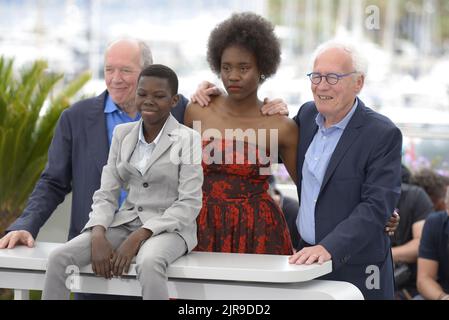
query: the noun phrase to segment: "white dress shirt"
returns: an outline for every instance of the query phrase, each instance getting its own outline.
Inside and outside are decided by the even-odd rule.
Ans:
[[[139,134],[139,138],[134,150],[130,159],[130,164],[134,167],[143,175],[146,167],[156,146],[160,139],[163,131],[167,122],[166,121],[156,137],[151,143],[147,143],[144,136],[143,131],[143,120],[140,125]]]

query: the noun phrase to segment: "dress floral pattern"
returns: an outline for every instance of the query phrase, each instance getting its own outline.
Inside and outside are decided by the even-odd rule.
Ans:
[[[265,165],[260,164],[259,157],[259,151],[254,144],[233,140],[216,139],[203,141],[203,168],[204,172],[203,195],[203,205],[198,218],[198,245],[195,250],[200,251],[269,254],[280,254],[287,255],[292,254],[292,246],[288,229],[283,213],[267,192],[269,175],[261,175],[260,170],[269,168],[269,164]]]

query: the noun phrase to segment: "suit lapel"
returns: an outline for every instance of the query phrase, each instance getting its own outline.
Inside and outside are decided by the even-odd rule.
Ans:
[[[312,113],[312,117],[308,117],[302,121],[300,123],[300,141],[298,149],[298,180],[297,185],[299,190],[301,188],[302,174],[302,170],[305,158],[305,155],[318,129],[318,127],[315,121],[315,118],[318,113],[317,111]]]
[[[144,171],[144,175],[148,173],[148,172],[151,167],[156,161],[173,143],[173,139],[171,139],[172,131],[178,128],[179,123],[175,119],[172,115],[170,115],[165,126],[161,135],[160,139],[156,145],[156,146]]]
[[[86,110],[87,115],[86,128],[87,133],[87,137],[93,137],[87,141],[89,141],[87,148],[89,153],[93,158],[97,167],[101,172],[103,167],[107,162],[108,155],[109,149],[109,145],[107,135],[106,122],[104,114],[104,104],[106,95],[106,91],[99,96],[95,99],[94,105]]]
[[[358,138],[359,134],[358,132],[363,125],[364,121],[364,117],[365,107],[362,101],[359,98],[357,108],[348,124],[343,133],[332,155],[325,173],[321,187],[320,194],[324,188],[329,181],[333,173],[345,154],[356,139]]]
[[[121,160],[127,169],[134,174],[140,174],[138,170],[133,166],[130,163],[131,156],[135,149],[137,142],[138,142],[139,132],[141,125],[142,120],[138,120],[135,124],[133,128],[129,132],[123,139],[120,152]]]

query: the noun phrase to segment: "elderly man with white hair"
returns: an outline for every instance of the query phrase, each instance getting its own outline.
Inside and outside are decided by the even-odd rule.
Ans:
[[[401,182],[401,158],[402,136],[400,130],[387,118],[367,107],[357,96],[363,88],[367,67],[365,61],[355,47],[341,42],[332,41],[319,46],[314,56],[313,70],[309,75],[314,101],[305,103],[294,118],[299,126],[298,177],[297,183],[300,206],[297,223],[301,239],[300,250],[290,258],[290,263],[301,264],[322,263],[331,259],[333,271],[322,279],[346,281],[352,283],[360,289],[366,299],[392,299],[394,291],[393,269],[390,240],[384,228],[399,199]]]

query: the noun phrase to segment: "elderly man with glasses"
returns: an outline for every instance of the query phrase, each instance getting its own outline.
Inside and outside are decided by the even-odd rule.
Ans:
[[[314,100],[303,105],[294,119],[299,126],[298,177],[297,183],[300,206],[297,222],[298,229],[301,236],[300,250],[290,258],[290,263],[301,264],[321,263],[332,259],[333,271],[322,279],[346,281],[358,287],[366,299],[392,299],[394,291],[392,258],[390,239],[383,229],[399,199],[401,183],[401,158],[402,136],[400,130],[387,118],[367,107],[357,96],[363,87],[367,68],[363,58],[353,46],[342,43],[328,42],[319,47],[314,56],[313,72],[309,73]]]

